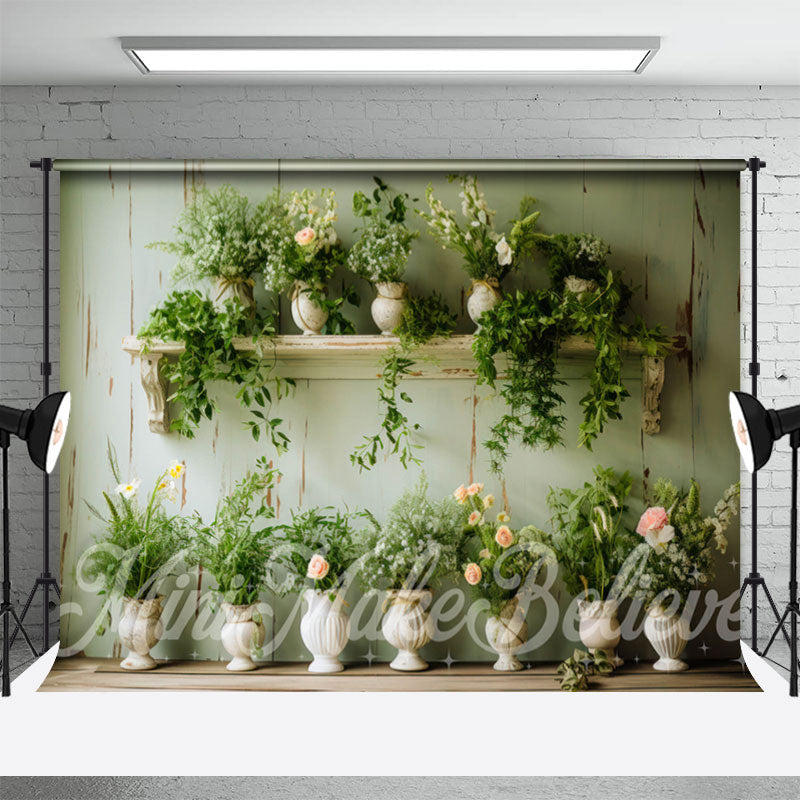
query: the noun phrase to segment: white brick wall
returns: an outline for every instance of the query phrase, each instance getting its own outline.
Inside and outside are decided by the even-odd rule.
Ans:
[[[607,157],[703,157],[744,158],[757,154],[768,163],[760,178],[760,284],[759,331],[762,366],[761,392],[765,402],[786,405],[800,396],[800,90],[796,87],[467,87],[170,87],[145,85],[134,87],[3,87],[0,93],[2,152],[0,156],[0,277],[3,297],[0,306],[0,398],[19,405],[33,403],[40,395],[40,175],[28,167],[28,160],[42,156],[107,158],[432,157],[476,158]],[[760,474],[761,566],[781,600],[785,600],[787,575],[787,458],[780,455]],[[19,599],[39,570],[40,479],[26,457],[14,458],[11,483],[14,514],[15,596]],[[743,380],[746,385],[749,344],[749,175],[742,178],[742,262]],[[58,327],[58,173],[52,180],[53,329]],[[742,544],[743,570],[748,568],[749,542],[745,531]],[[58,332],[51,337],[57,358]]]

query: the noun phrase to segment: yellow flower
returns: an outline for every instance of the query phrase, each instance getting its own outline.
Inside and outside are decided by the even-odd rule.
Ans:
[[[504,524],[510,522],[510,516],[504,512],[500,512],[496,518],[498,522]]]
[[[185,470],[185,465],[177,460],[173,460],[170,464],[168,468],[168,473],[173,479],[177,479],[181,477]]]

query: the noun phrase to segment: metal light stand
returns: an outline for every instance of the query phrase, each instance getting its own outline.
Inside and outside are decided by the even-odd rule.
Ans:
[[[767,163],[756,157],[748,159],[747,164],[752,176],[751,197],[751,242],[752,246],[751,263],[751,360],[749,366],[749,373],[751,377],[751,394],[757,398],[758,380],[760,365],[758,361],[757,318],[758,307],[757,302],[758,283],[757,266],[757,256],[758,250],[757,241],[758,203],[757,178],[759,170],[765,167]],[[780,620],[778,609],[770,593],[764,578],[758,571],[758,535],[757,502],[758,483],[757,472],[752,473],[751,494],[752,513],[751,534],[751,570],[748,576],[743,580],[740,593],[740,604],[748,587],[752,589],[751,602],[751,647],[756,654],[763,655],[758,648],[758,609],[757,600],[758,588],[761,587],[772,609],[776,621]],[[788,644],[789,638],[781,621],[780,625]]]
[[[50,620],[49,597],[51,588],[60,599],[60,589],[57,581],[50,571],[50,554],[49,475],[45,473],[43,479],[42,507],[43,511],[42,572],[35,582],[28,596],[21,615],[23,622],[38,590],[42,588],[42,651],[37,655],[42,655],[50,649]],[[49,178],[53,163],[51,158],[44,158],[30,162],[30,167],[41,171],[43,180],[43,209],[42,213],[43,227],[43,360],[40,366],[40,370],[43,377],[43,397],[49,396],[50,390],[50,378],[52,367],[49,356],[49,338],[50,332],[49,309],[50,280],[49,267]],[[11,645],[15,641],[17,634],[16,629],[11,637]]]

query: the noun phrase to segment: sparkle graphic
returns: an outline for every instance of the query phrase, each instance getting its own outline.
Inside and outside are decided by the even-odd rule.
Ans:
[[[199,658],[199,654],[195,649],[190,655],[193,660],[197,660],[198,656]]]
[[[637,665],[640,661],[640,658],[637,653],[633,660]]]
[[[367,654],[363,658],[368,661],[369,666],[371,667],[372,663],[378,655],[373,653],[371,649],[371,644],[368,649]]]
[[[447,656],[445,659],[440,660],[441,662],[446,664],[448,669],[449,670],[453,664],[457,662],[457,660],[452,658],[450,651],[448,649]]]
[[[705,642],[703,642],[699,648],[702,652],[703,652],[704,657],[706,654],[710,649],[711,648],[707,646]]]
[[[739,563],[735,558],[734,556],[729,563],[732,567],[734,569],[736,569],[736,567]]]
[[[696,583],[703,574],[702,572],[698,570],[697,566],[696,565],[691,573],[690,573],[693,579],[694,579]]]

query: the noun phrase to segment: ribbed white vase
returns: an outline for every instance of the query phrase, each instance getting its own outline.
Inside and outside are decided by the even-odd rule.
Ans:
[[[528,630],[524,611],[519,607],[518,598],[514,597],[509,602],[499,616],[490,616],[486,624],[486,631],[487,641],[499,656],[492,668],[499,671],[517,671],[523,669],[523,665],[516,656],[519,649],[527,642]]]
[[[304,335],[318,335],[328,319],[329,313],[312,299],[308,291],[310,287],[308,283],[301,281],[295,281],[290,295],[291,301],[291,311],[294,322],[302,331]]]
[[[428,612],[432,598],[432,591],[426,590],[389,590],[387,594],[390,604],[382,622],[382,632],[387,641],[398,650],[398,654],[390,664],[391,668],[401,671],[420,671],[428,669],[428,664],[419,655],[418,651],[432,639],[433,625]]]
[[[163,596],[158,596],[151,599],[137,599],[127,597],[123,599],[123,614],[118,627],[118,633],[121,643],[131,652],[119,665],[124,669],[133,671],[153,669],[158,666],[149,651],[157,644],[163,633],[163,625],[161,618]]]
[[[598,649],[603,650],[614,666],[621,666],[624,662],[616,655],[616,649],[621,637],[621,631],[617,616],[618,605],[616,600],[594,601],[580,600],[578,604],[579,621],[579,632],[582,643],[592,652]]]
[[[377,294],[371,305],[371,313],[375,323],[383,335],[390,335],[400,325],[407,303],[407,284],[403,282],[383,282],[375,284]]]
[[[314,673],[335,673],[344,669],[339,657],[349,638],[350,626],[348,617],[342,609],[342,598],[337,595],[331,601],[331,592],[308,589],[303,594],[309,608],[301,619],[300,630],[302,641],[314,657],[307,671]]]
[[[683,671],[689,668],[688,664],[680,658],[686,646],[689,636],[689,626],[683,615],[676,612],[667,612],[661,608],[652,608],[648,612],[644,628],[646,637],[653,647],[660,658],[654,663],[653,668],[658,671],[673,672]]]
[[[233,605],[223,602],[222,609],[226,616],[226,620],[221,630],[221,640],[225,649],[232,657],[226,668],[231,671],[249,671],[257,668],[257,664],[251,658],[252,651],[261,647],[265,640],[266,633],[265,628],[258,615],[256,604],[248,605]],[[255,614],[258,619],[257,623],[253,618]]]

